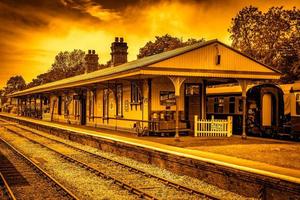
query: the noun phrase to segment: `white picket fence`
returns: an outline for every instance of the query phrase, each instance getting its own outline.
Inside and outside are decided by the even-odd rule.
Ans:
[[[198,117],[196,114],[194,117],[194,134],[195,136],[206,137],[228,137],[232,136],[232,116],[228,116],[227,120],[219,119],[214,119],[214,116],[212,116],[212,119],[198,119]]]

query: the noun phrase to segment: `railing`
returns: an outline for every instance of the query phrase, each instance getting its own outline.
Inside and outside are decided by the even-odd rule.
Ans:
[[[213,115],[212,118],[213,119],[198,119],[198,117],[199,116],[195,115],[194,120],[194,134],[195,136],[210,137],[228,137],[232,136],[232,116],[228,116],[227,119],[228,120],[218,119],[214,119]]]

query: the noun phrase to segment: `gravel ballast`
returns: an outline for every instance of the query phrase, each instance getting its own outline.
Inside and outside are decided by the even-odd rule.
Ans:
[[[211,194],[222,199],[254,199],[252,198],[246,198],[237,194],[223,190],[215,186],[206,183],[198,179],[185,176],[178,175],[170,172],[166,170],[147,164],[138,162],[134,160],[98,150],[95,148],[83,145],[51,135],[41,131],[30,129],[32,131],[45,136],[71,145],[107,158],[112,159],[125,164],[147,172],[152,174],[169,180],[199,191],[203,191],[204,193]],[[103,167],[103,164],[96,162],[90,158],[79,154],[79,153],[63,147],[63,146],[58,144],[54,144],[48,141],[48,143],[51,147],[55,148],[59,151],[63,151],[68,154],[73,156],[90,164],[93,163],[97,167]],[[171,190],[166,191],[164,190],[157,189],[157,191],[160,195],[159,197],[162,199],[170,199],[172,194]],[[46,139],[39,138],[36,136],[31,136],[36,140],[38,140],[44,143],[47,142]],[[115,175],[122,177],[122,174],[117,174],[117,170],[111,170]],[[123,176],[123,178],[130,182],[129,177],[131,176]],[[137,182],[136,177],[132,177],[131,182]],[[153,187],[150,181],[149,183],[142,185],[148,185],[149,188]],[[110,170],[114,166],[108,166],[106,170]],[[58,172],[57,176],[61,176],[62,180],[65,175],[61,175]],[[30,137],[30,133],[25,135]],[[176,198],[174,195],[172,199]],[[110,200],[112,198],[109,196]]]
[[[45,170],[57,180],[81,199],[130,199],[139,199],[134,195],[129,193],[125,190],[121,189],[110,181],[102,179],[91,173],[66,161],[59,157],[55,153],[48,150],[36,144],[34,144],[12,133],[5,131],[2,128],[1,133],[1,137],[3,138],[23,153],[28,156],[36,162],[39,166]],[[36,198],[39,199],[44,199],[42,198]]]

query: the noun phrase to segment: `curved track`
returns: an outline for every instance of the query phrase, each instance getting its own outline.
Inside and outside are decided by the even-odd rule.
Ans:
[[[4,146],[16,156],[21,160],[19,161],[25,164],[26,168],[30,168],[31,174],[37,174],[40,178],[44,178],[44,180],[48,183],[47,185],[51,187],[55,190],[56,190],[59,195],[60,197],[61,195],[61,199],[67,199],[78,200],[78,198],[71,192],[46,172],[38,166],[30,159],[19,151],[14,147],[6,141],[0,137],[0,144],[1,142],[3,144],[2,148]],[[28,169],[23,169],[26,171],[28,171]],[[35,184],[37,183],[32,183]]]
[[[159,199],[153,195],[142,190],[135,186],[133,186],[125,181],[115,176],[109,175],[106,171],[101,171],[97,168],[93,167],[89,162],[82,162],[81,159],[74,158],[74,156],[67,155],[51,147],[49,147],[49,143],[46,145],[36,140],[36,136],[52,142],[56,144],[63,145],[63,147],[71,149],[84,155],[100,161],[99,163],[102,163],[111,167],[111,168],[116,167],[120,170],[127,171],[123,173],[129,173],[135,175],[137,174],[141,177],[146,180],[151,179],[151,181],[156,181],[158,185],[161,184],[170,189],[181,194],[189,195],[195,199],[203,198],[210,199],[219,199],[213,196],[184,186],[154,175],[128,165],[119,162],[88,151],[82,149],[63,142],[46,136],[41,134],[36,131],[33,131],[26,128],[21,127],[15,124],[11,125],[7,124],[5,128],[21,137],[23,137],[34,143],[38,144],[50,150],[55,152],[60,155],[64,159],[90,171],[91,172],[103,178],[110,179],[114,180],[115,183],[121,187],[141,197],[149,199]],[[29,137],[30,134],[33,134],[35,139],[32,139],[33,137]],[[24,133],[30,133],[25,136]]]
[[[1,190],[0,197],[1,199],[10,200],[16,200],[16,199],[11,189],[6,180],[0,171],[0,192]]]

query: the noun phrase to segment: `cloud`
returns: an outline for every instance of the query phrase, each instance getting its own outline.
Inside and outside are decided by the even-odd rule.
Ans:
[[[242,7],[253,4],[263,9],[273,6],[282,5],[290,6],[294,5],[300,6],[292,1],[287,2],[282,0],[271,0],[267,2],[262,0],[239,1],[229,0],[217,0],[213,1],[201,0],[88,0],[0,0],[0,53],[2,61],[0,67],[0,86],[3,86],[9,77],[16,74],[22,74],[27,82],[37,75],[46,71],[50,68],[56,54],[60,51],[78,49],[86,50],[95,49],[99,54],[100,62],[104,63],[110,59],[110,44],[116,36],[123,36],[128,43],[129,49],[129,60],[135,59],[139,49],[148,41],[154,39],[155,35],[170,34],[185,39],[192,37],[209,39],[216,38],[229,43],[227,30],[230,25],[231,20]]]

